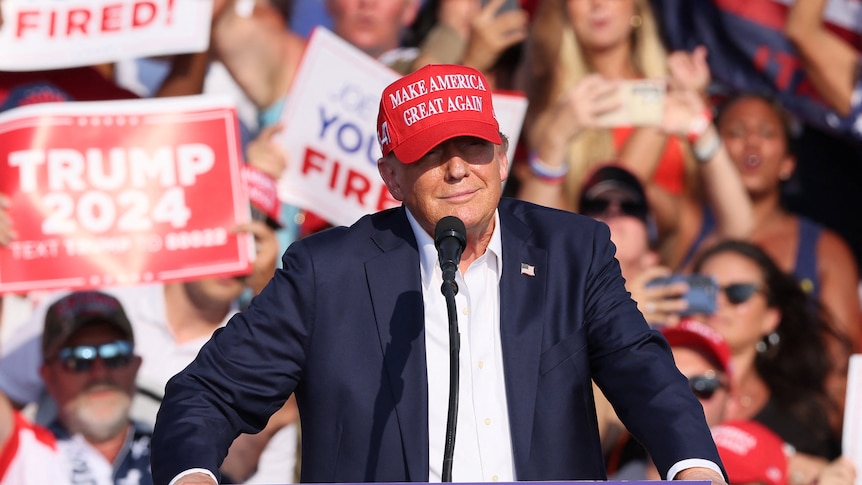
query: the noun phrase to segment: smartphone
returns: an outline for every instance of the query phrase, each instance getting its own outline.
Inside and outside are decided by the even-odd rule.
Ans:
[[[663,108],[666,91],[666,84],[664,80],[658,79],[640,79],[618,81],[618,93],[620,104],[619,108],[601,115],[598,119],[598,125],[604,127],[627,126],[652,126],[661,123],[663,115]]]
[[[520,1],[518,0],[505,0],[503,4],[497,11],[496,15],[499,15],[505,12],[512,10],[516,10],[521,8]],[[481,3],[483,9],[491,0],[482,0]]]
[[[682,312],[680,316],[689,316],[695,314],[702,314],[709,315],[715,313],[716,309],[716,301],[718,289],[718,285],[714,278],[703,275],[688,275],[677,274],[666,277],[658,278],[649,282],[646,286],[663,285],[683,281],[687,283],[690,289],[682,296],[688,303],[688,307],[686,311]]]

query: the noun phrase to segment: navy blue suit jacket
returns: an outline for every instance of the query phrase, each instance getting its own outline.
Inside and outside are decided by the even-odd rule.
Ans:
[[[194,362],[170,381],[156,424],[152,460],[155,483],[164,485],[182,470],[201,467],[215,471],[237,433],[259,431],[292,393],[296,394],[302,423],[302,480],[314,482],[427,481],[429,468],[427,402],[449,396],[427,396],[423,301],[417,245],[403,207],[364,217],[350,228],[335,228],[293,243],[283,257],[283,267],[245,312],[237,315],[206,344]],[[624,287],[607,226],[578,215],[503,198],[499,207],[503,254],[500,322],[507,398],[516,475],[519,480],[580,480],[605,478],[591,385],[594,378],[634,435],[645,444],[663,474],[682,458],[702,458],[720,463],[699,403],[676,368],[664,338],[649,328]],[[535,267],[535,276],[521,274],[522,262]]]

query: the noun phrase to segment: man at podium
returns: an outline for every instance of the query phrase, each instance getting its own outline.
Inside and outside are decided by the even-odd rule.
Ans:
[[[625,289],[607,227],[586,217],[500,197],[508,171],[507,140],[500,135],[486,78],[472,68],[433,64],[398,80],[383,91],[377,125],[382,154],[377,167],[392,196],[403,206],[363,217],[352,226],[334,228],[297,241],[283,255],[283,265],[263,291],[207,343],[193,363],[169,382],[154,432],[152,470],[156,485],[216,484],[218,466],[237,433],[259,431],[292,393],[296,395],[303,433],[301,479],[307,482],[341,482],[605,480],[591,381],[598,384],[632,434],[644,444],[664,478],[724,482],[720,460],[700,406],[673,362],[666,340],[649,328]],[[446,432],[452,407],[447,404],[450,382],[450,327],[457,318],[459,392],[451,476],[446,476],[443,454],[452,442]],[[437,223],[451,215],[464,224],[440,231]],[[440,291],[455,284],[454,306]]]

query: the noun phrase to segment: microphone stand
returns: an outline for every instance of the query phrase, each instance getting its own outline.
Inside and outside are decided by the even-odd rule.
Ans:
[[[444,281],[441,288],[446,301],[449,326],[450,360],[450,382],[448,412],[443,462],[442,482],[452,482],[452,465],[453,461],[457,420],[459,393],[459,358],[460,342],[455,297],[458,291],[458,286],[454,280],[457,267],[444,269],[443,274]]]

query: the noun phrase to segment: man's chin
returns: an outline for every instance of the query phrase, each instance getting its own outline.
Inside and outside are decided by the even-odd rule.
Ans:
[[[105,441],[114,437],[124,429],[129,420],[129,412],[132,400],[123,392],[116,390],[103,389],[89,392],[78,400],[77,405],[69,413],[69,423],[70,431],[82,433],[88,440],[98,442]]]

